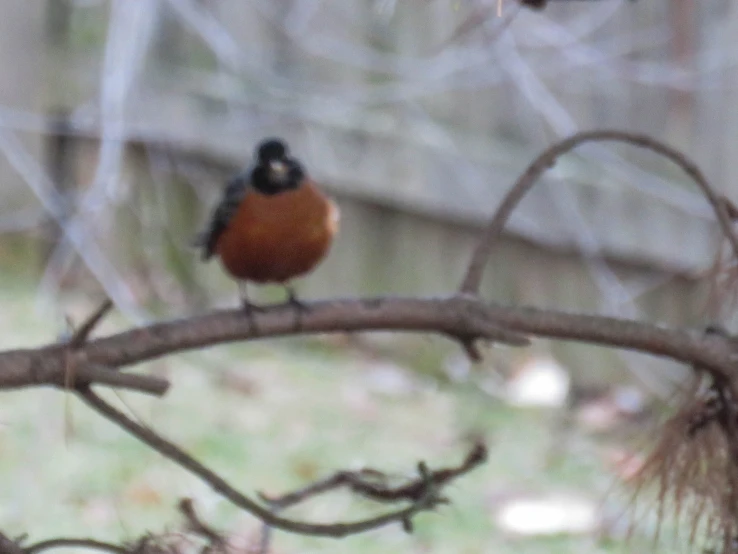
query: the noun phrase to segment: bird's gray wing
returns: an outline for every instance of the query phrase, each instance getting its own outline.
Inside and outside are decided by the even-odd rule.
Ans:
[[[240,204],[249,191],[250,187],[250,182],[249,173],[242,173],[231,179],[226,186],[224,191],[223,198],[214,210],[210,220],[206,229],[195,238],[194,245],[202,250],[201,256],[203,260],[207,260],[212,257],[215,251],[218,240],[234,215],[238,209]]]

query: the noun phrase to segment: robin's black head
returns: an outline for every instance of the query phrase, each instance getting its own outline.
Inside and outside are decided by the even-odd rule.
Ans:
[[[298,188],[305,177],[304,170],[298,161],[288,155],[289,149],[286,143],[278,139],[268,139],[261,142],[256,150],[256,163],[251,175],[252,185],[261,193],[270,195]]]
[[[282,160],[288,155],[288,146],[282,140],[274,138],[275,139],[267,139],[262,141],[258,146],[256,152],[256,156],[260,164],[266,164],[270,161],[275,160]]]

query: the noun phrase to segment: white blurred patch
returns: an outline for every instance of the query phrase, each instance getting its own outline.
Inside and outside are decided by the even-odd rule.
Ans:
[[[389,362],[374,362],[370,368],[366,370],[363,376],[364,384],[369,391],[388,396],[406,396],[414,393],[419,390],[419,383],[414,379],[409,371],[402,367]]]
[[[338,231],[340,223],[340,211],[337,205],[333,201],[329,201],[328,223],[328,227],[331,234],[335,234]]]
[[[647,406],[647,397],[641,389],[635,386],[629,385],[616,386],[613,392],[613,400],[621,413],[630,414],[638,414],[643,412]]]
[[[567,371],[551,357],[539,357],[529,358],[511,378],[506,385],[504,396],[511,405],[522,406],[561,407],[566,401],[570,386],[570,377]]]
[[[537,498],[523,498],[507,501],[495,513],[494,519],[501,529],[509,533],[520,535],[584,534],[595,532],[599,527],[601,518],[596,503],[589,499],[567,494],[554,494]]]
[[[618,386],[597,398],[584,403],[578,408],[576,416],[577,422],[586,430],[599,432],[609,430],[626,420],[639,415],[647,408],[647,399],[644,393],[634,386]]]

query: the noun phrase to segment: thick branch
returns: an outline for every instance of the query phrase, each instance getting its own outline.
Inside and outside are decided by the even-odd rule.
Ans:
[[[308,310],[301,319],[301,328],[296,330],[293,308],[282,305],[273,307],[256,317],[259,334],[255,335],[249,319],[239,310],[225,310],[195,317],[150,325],[87,342],[76,352],[89,363],[104,367],[119,368],[178,352],[230,342],[303,333],[315,333],[384,330],[435,332],[456,340],[478,338],[496,340],[500,328],[525,335],[586,342],[629,349],[666,357],[722,374],[732,371],[735,364],[730,356],[735,352],[734,342],[728,338],[665,328],[641,322],[523,307],[506,307],[469,296],[454,296],[443,298],[388,298],[332,300],[309,303]],[[0,389],[63,384],[67,344],[54,344],[42,348],[0,352]]]
[[[699,187],[714,210],[721,228],[731,245],[734,256],[738,260],[738,238],[733,231],[728,209],[725,203],[709,184],[697,165],[681,152],[647,135],[615,130],[597,130],[577,133],[551,146],[540,154],[517,180],[503,200],[481,238],[473,254],[472,259],[460,289],[462,293],[478,293],[484,269],[494,246],[497,242],[510,216],[521,200],[538,181],[543,173],[555,164],[557,159],[583,143],[590,142],[612,141],[623,142],[650,150],[664,156],[681,168]]]

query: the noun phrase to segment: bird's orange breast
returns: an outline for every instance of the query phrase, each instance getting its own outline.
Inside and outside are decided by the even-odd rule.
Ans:
[[[328,252],[338,227],[338,209],[334,203],[317,189],[313,182],[307,181],[298,188],[270,196],[254,191],[249,191],[219,239],[216,250],[226,270],[236,278],[262,283],[271,282],[282,283],[311,271]]]

